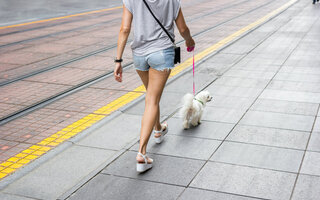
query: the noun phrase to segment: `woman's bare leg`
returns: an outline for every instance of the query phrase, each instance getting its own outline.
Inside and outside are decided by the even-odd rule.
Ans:
[[[148,82],[144,81],[145,79],[145,72],[143,72],[139,71],[138,74],[143,77],[141,78],[143,82],[147,84],[147,89],[144,114],[142,119],[140,139],[140,145],[139,150],[142,154],[146,154],[146,148],[152,131],[154,126],[155,126],[157,121],[159,121],[159,104],[163,89],[170,74],[170,70],[158,71],[154,69],[150,68],[148,75]],[[159,125],[161,129],[161,125],[159,124]]]
[[[144,71],[136,70],[142,81],[146,89],[148,88],[149,72],[150,71]],[[155,130],[161,130],[162,126],[161,128],[160,117],[160,107],[158,107],[157,112],[157,116],[154,126]],[[157,136],[160,137],[160,135]]]

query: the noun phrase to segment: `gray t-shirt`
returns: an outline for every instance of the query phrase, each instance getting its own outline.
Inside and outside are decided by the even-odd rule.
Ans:
[[[123,0],[124,5],[133,15],[134,41],[130,44],[134,54],[138,56],[142,56],[161,50],[171,47],[173,44],[167,34],[163,30],[153,17],[142,0]],[[178,15],[180,7],[180,0],[146,0],[151,9],[154,14],[166,29],[174,39],[174,22]]]

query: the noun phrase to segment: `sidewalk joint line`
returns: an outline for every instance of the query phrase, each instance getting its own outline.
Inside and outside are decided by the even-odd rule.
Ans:
[[[248,165],[243,164],[239,164],[228,162],[218,161],[214,160],[210,160],[207,162],[215,163],[219,163],[229,165],[237,166],[241,167],[245,167],[250,168],[263,170],[270,171],[285,173],[287,173],[297,175],[297,172],[293,172],[282,170],[275,169],[263,167]]]
[[[239,194],[235,193],[226,192],[222,191],[214,190],[204,188],[200,188],[193,186],[189,186],[191,187],[187,187],[193,189],[202,190],[210,192],[214,192],[219,193],[231,195],[243,197],[247,197],[256,199],[265,200],[270,200],[272,199],[267,199],[259,197],[244,195]],[[179,195],[178,200],[180,197]]]

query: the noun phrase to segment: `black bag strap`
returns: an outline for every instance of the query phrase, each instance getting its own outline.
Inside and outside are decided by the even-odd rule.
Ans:
[[[143,1],[150,12],[151,14],[157,22],[168,36],[172,42],[173,43],[175,43],[175,41],[170,35],[163,25],[161,23],[156,17],[149,6],[145,0],[143,0]]]

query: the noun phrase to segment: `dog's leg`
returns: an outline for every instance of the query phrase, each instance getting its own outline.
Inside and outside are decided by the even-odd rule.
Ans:
[[[189,121],[185,119],[183,122],[183,128],[185,129],[189,129],[190,127],[188,122]]]
[[[198,124],[201,124],[202,112],[199,116],[198,120]]]
[[[191,123],[193,126],[197,126],[198,124],[198,116],[194,116],[192,120],[191,119]]]
[[[189,129],[190,127],[189,123],[190,117],[188,114],[183,118],[183,128],[185,129]]]

